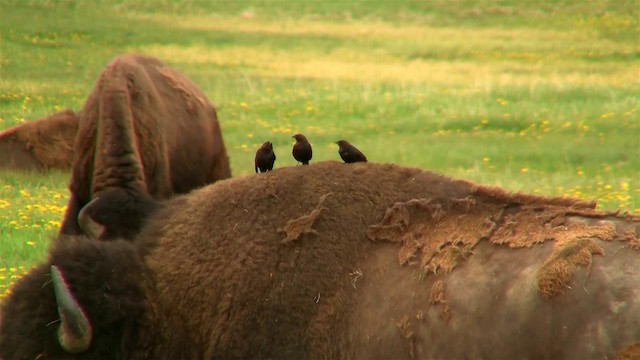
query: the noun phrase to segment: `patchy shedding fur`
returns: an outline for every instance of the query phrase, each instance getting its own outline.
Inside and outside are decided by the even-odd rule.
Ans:
[[[640,359],[640,342],[633,344],[623,349],[622,349],[616,353],[615,360],[636,360]]]
[[[75,112],[68,109],[56,114],[34,121],[25,123],[0,132],[0,169],[43,170],[54,169],[69,170],[72,164],[73,156],[73,146],[78,126],[78,118]]]
[[[86,214],[105,228],[102,239],[113,239],[115,234],[130,237],[137,233],[155,200],[165,199],[175,194],[186,193],[194,189],[231,176],[229,162],[215,109],[200,89],[182,74],[168,67],[156,58],[134,55],[123,55],[115,58],[102,72],[79,115],[78,135],[74,145],[75,153],[70,190],[71,194],[60,234],[74,235],[83,233],[77,218],[83,208],[88,207]],[[117,211],[104,217],[114,219],[108,223],[101,223],[92,207],[104,209],[122,208],[130,211]]]
[[[225,180],[169,200],[151,216],[133,242],[93,242],[83,238],[56,244],[47,263],[18,281],[0,309],[0,358],[28,358],[88,359],[99,358],[156,359],[215,359],[238,358],[294,359],[571,358],[611,358],[621,349],[640,341],[640,297],[638,263],[640,253],[625,235],[640,227],[640,218],[605,214],[592,209],[594,205],[573,200],[513,194],[424,171],[387,164],[320,162],[309,166],[285,167],[266,173]],[[56,307],[45,269],[51,264],[61,266],[72,291],[98,330],[87,352],[75,355],[63,353],[56,340]],[[299,227],[316,232],[309,240],[300,232],[291,232],[293,241],[283,242],[283,231],[291,221],[315,212],[319,213]],[[539,274],[550,281],[549,290],[561,283],[563,291],[547,298],[539,288]],[[512,223],[507,220],[534,221],[537,225]]]
[[[407,340],[409,351],[409,355],[411,359],[415,359],[415,332],[412,330],[409,316],[405,315],[396,324],[399,329],[402,336]]]
[[[304,234],[318,234],[312,227],[320,215],[322,211],[328,209],[322,206],[327,197],[333,195],[333,193],[328,193],[321,196],[317,205],[310,213],[288,221],[283,228],[279,228],[277,232],[282,232],[286,234],[285,238],[281,242],[284,244],[290,243],[300,238]]]
[[[474,189],[475,194],[461,199],[415,199],[395,204],[387,210],[381,222],[368,227],[367,236],[373,241],[386,241],[403,244],[398,253],[399,264],[418,264],[422,271],[436,273],[440,270],[449,272],[462,263],[472,252],[473,247],[481,240],[488,240],[495,244],[506,245],[512,248],[528,247],[547,241],[563,242],[569,239],[594,237],[606,241],[613,240],[617,235],[615,225],[608,223],[585,225],[570,224],[566,220],[567,216],[581,216],[586,218],[599,219],[618,214],[594,211],[592,203],[574,202],[564,198],[552,199],[517,194],[507,203],[500,203],[506,197],[503,193],[487,187]],[[629,230],[621,240],[633,241],[632,234]],[[559,281],[553,288],[564,285],[560,279],[548,279],[552,282]],[[543,279],[545,289],[551,286]],[[547,297],[551,294],[546,290],[542,293]],[[490,200],[495,194],[499,195],[497,199]],[[555,205],[566,203],[570,206]]]
[[[566,241],[559,245],[550,259],[542,266],[537,275],[538,281],[538,285],[543,296],[548,299],[559,294],[566,288],[570,288],[569,284],[577,267],[587,267],[591,265],[593,254],[604,255],[604,250],[592,240],[583,238],[579,238],[574,240]]]
[[[550,240],[558,240],[563,237],[563,233],[567,233],[573,236],[573,228],[570,232],[565,225],[567,224],[566,217],[578,215],[588,218],[597,219],[608,216],[614,216],[618,213],[599,212],[589,208],[585,209],[575,208],[575,205],[570,208],[559,206],[541,203],[537,204],[529,204],[521,207],[517,213],[506,215],[501,226],[496,230],[495,234],[491,237],[491,241],[497,244],[506,244],[512,248],[525,247],[530,247],[535,244]],[[595,236],[605,240],[601,235],[602,227],[596,227],[590,226],[588,231],[595,232],[590,236]],[[606,232],[608,227],[604,226]]]
[[[430,305],[440,305],[441,311],[441,317],[444,322],[447,322],[451,317],[451,312],[449,307],[445,298],[445,285],[443,281],[437,281],[432,284],[429,300]]]
[[[384,240],[404,244],[399,251],[399,261],[401,265],[408,263],[419,264],[420,268],[426,271],[436,272],[441,267],[446,271],[453,270],[459,261],[480,239],[487,238],[494,229],[494,225],[492,213],[499,214],[499,206],[490,207],[478,204],[471,198],[454,199],[413,199],[406,202],[397,203],[388,209],[382,221],[378,224],[370,226],[367,230],[367,236],[374,241]],[[444,256],[439,254],[446,249]]]

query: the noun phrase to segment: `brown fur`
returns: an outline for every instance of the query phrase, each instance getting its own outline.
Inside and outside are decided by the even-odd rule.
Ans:
[[[616,355],[615,360],[639,360],[640,358],[640,342],[638,342],[620,350]]]
[[[37,120],[16,126],[0,132],[0,169],[42,170],[55,169],[67,170],[71,168],[73,156],[73,145],[78,126],[78,119],[76,113],[68,109],[56,114]]]
[[[323,210],[328,210],[322,206],[327,197],[333,195],[333,193],[328,193],[321,196],[318,202],[318,204],[310,213],[288,221],[283,228],[278,229],[278,231],[286,234],[285,238],[281,242],[284,244],[289,243],[298,239],[304,234],[318,234],[312,227],[314,223],[318,218]]]
[[[440,305],[441,311],[441,317],[445,322],[448,321],[451,315],[450,310],[447,303],[445,295],[445,285],[443,281],[435,281],[432,286],[429,299],[429,303],[432,305]]]
[[[560,247],[542,267],[537,273],[538,285],[543,296],[548,299],[559,294],[568,288],[574,273],[577,267],[581,266],[585,267],[591,265],[592,261],[592,254],[604,255],[604,250],[592,240],[588,239],[578,238],[577,239],[565,242]]]
[[[122,197],[116,201],[106,196],[100,197],[101,192],[111,189],[123,189],[126,193],[124,198],[141,199],[148,193],[145,203],[150,203],[152,199],[165,199],[174,194],[186,193],[193,189],[231,176],[228,158],[215,110],[201,90],[183,75],[169,68],[156,58],[133,55],[122,55],[114,59],[102,72],[80,113],[78,135],[74,146],[75,152],[70,190],[71,194],[66,215],[60,230],[61,234],[78,234],[82,232],[77,222],[78,213],[92,198],[100,198],[100,202],[113,202],[113,205],[95,204],[104,209],[122,205]],[[147,213],[129,205],[134,210],[123,217],[143,220]],[[138,232],[134,225],[134,229],[125,229],[125,234]],[[123,233],[120,228],[110,233]],[[118,226],[115,222],[109,226]]]
[[[357,163],[347,166],[337,162],[321,162],[313,165],[281,168],[271,172],[222,181],[169,201],[154,215],[133,242],[144,265],[144,304],[133,308],[146,310],[132,320],[131,337],[120,356],[132,359],[216,358],[347,359],[391,358],[398,359],[465,358],[612,358],[619,350],[639,341],[640,275],[636,270],[640,252],[628,246],[631,240],[609,236],[603,228],[620,233],[639,228],[640,219],[609,215],[593,210],[591,205],[573,200],[513,194],[415,169],[372,163]],[[36,357],[41,340],[32,336],[30,328],[39,328],[51,338],[55,332],[50,316],[40,318],[35,312],[49,301],[24,289],[43,289],[43,283],[25,276],[3,306],[0,339],[10,335],[11,350],[0,350],[0,356],[11,358],[13,348],[24,342],[25,357]],[[582,255],[574,261],[572,255],[581,252],[560,250],[573,242],[595,244],[604,251],[590,251],[590,266],[575,266],[573,274],[562,281],[570,287],[552,297],[544,297],[538,286],[538,271],[560,259],[585,265]],[[530,243],[520,240],[530,235],[505,219],[515,219],[521,210],[529,220],[536,213],[538,228],[522,223],[522,229],[550,235]],[[304,231],[283,244],[283,228],[312,213],[312,220],[302,222]],[[113,331],[114,338],[94,339],[93,348],[120,343],[122,335]],[[105,256],[123,248],[122,242],[112,242],[100,247]],[[77,271],[78,278],[67,279],[73,289],[76,282],[89,283],[93,275]],[[568,226],[568,219],[585,219],[586,228]],[[83,258],[80,252],[63,257],[54,249],[60,259]],[[77,358],[91,358],[93,347]],[[429,267],[437,260],[443,272]],[[87,310],[90,319],[99,308]],[[73,272],[74,266],[66,265],[65,272]],[[578,210],[588,216],[573,214]]]
[[[402,336],[407,340],[408,346],[409,355],[411,359],[415,359],[415,333],[412,329],[412,326],[409,318],[406,314],[405,316],[401,318],[399,322],[396,324],[398,327]]]

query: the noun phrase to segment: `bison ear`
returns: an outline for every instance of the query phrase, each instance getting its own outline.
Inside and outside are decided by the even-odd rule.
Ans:
[[[87,213],[87,209],[88,209],[100,198],[96,197],[84,206],[79,213],[77,217],[78,224],[83,232],[89,236],[94,239],[98,239],[103,233],[105,229],[104,226],[98,223]]]
[[[58,330],[58,340],[62,348],[68,352],[76,354],[86,351],[90,346],[92,339],[92,328],[89,320],[71,292],[66,282],[62,273],[56,265],[51,265],[51,274],[58,311],[60,318],[60,324]]]

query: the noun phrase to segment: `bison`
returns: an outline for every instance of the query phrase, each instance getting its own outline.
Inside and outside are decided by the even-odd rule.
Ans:
[[[73,146],[78,126],[78,117],[74,111],[68,109],[52,115],[35,121],[25,123],[0,132],[0,169],[36,170],[40,171],[52,169],[70,170],[73,158]]]
[[[420,170],[387,164],[322,162],[311,166],[282,168],[264,174],[225,180],[163,202],[132,241],[95,242],[79,236],[54,245],[47,260],[18,281],[1,307],[0,356],[5,359],[220,359],[235,358],[322,359],[538,358],[597,359],[640,355],[639,217],[595,210],[595,204],[572,199],[539,197],[512,193]]]
[[[60,231],[60,235],[90,234],[106,240],[120,237],[131,238],[139,229],[143,220],[153,209],[155,200],[166,199],[173,194],[186,193],[193,189],[231,176],[229,162],[216,112],[202,91],[187,78],[155,58],[138,55],[123,55],[115,58],[102,72],[79,115],[79,126],[76,139],[68,206]]]

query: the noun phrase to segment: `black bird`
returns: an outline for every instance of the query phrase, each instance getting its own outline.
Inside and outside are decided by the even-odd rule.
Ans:
[[[255,173],[261,172],[272,171],[276,158],[275,154],[273,150],[273,146],[271,142],[267,141],[268,142],[263,143],[256,153],[254,162],[255,166]]]
[[[364,162],[368,162],[366,156],[359,150],[351,144],[345,140],[340,140],[335,143],[339,145],[339,149],[338,151],[340,156],[345,163]]]
[[[296,142],[293,146],[292,154],[295,159],[300,162],[304,165],[309,165],[309,162],[312,158],[312,148],[310,144],[305,136],[301,134],[298,134],[291,136],[296,139]]]

